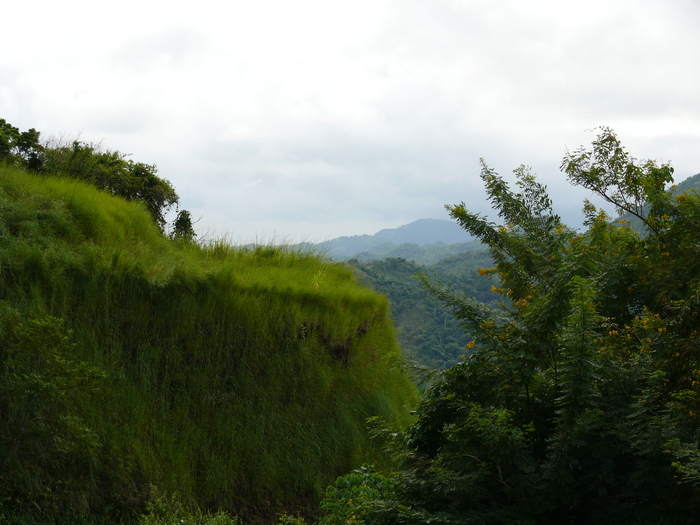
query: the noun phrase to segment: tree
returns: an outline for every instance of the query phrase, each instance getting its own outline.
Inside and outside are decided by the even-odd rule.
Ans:
[[[173,223],[173,229],[170,236],[173,240],[194,241],[196,235],[190,212],[184,209],[179,211],[176,218]]]
[[[0,119],[0,161],[42,174],[69,177],[84,181],[112,194],[130,200],[142,201],[161,231],[165,231],[166,221],[165,216],[172,207],[179,205],[179,197],[169,180],[157,176],[157,166],[129,160],[127,155],[118,151],[103,150],[100,145],[76,140],[69,143],[54,139],[44,143],[40,140],[40,132],[33,128],[23,132],[10,124],[5,119]],[[174,236],[180,239],[187,238],[191,240],[195,237],[190,215],[187,210],[179,210],[173,229]]]
[[[169,209],[178,204],[179,198],[170,182],[157,176],[157,166],[131,161],[128,156],[118,151],[104,150],[98,145],[75,140],[70,145],[59,144],[45,149],[42,173],[66,176],[87,182],[114,195],[130,200],[142,201],[162,231],[166,223],[165,215]]]
[[[438,376],[417,412],[417,422],[397,439],[404,445],[397,457],[400,465],[381,495],[358,509],[358,518],[370,523],[692,523],[700,518],[700,248],[700,197],[686,192],[673,196],[665,190],[673,169],[649,160],[639,163],[625,151],[612,131],[602,127],[591,150],[581,149],[565,157],[562,167],[572,183],[581,185],[643,220],[647,233],[638,234],[585,202],[586,230],[579,232],[564,225],[552,209],[546,190],[524,166],[516,169],[517,192],[483,162],[481,174],[491,203],[503,222],[500,226],[468,211],[463,203],[446,208],[459,224],[488,246],[496,267],[481,272],[498,274],[503,301],[497,308],[454,294],[428,282],[429,289],[451,307],[473,338],[471,356]]]
[[[32,171],[39,171],[42,166],[42,153],[44,149],[39,140],[40,134],[36,129],[32,128],[21,133],[19,129],[11,125],[5,119],[0,119],[0,161],[4,161],[12,164],[16,164]]]

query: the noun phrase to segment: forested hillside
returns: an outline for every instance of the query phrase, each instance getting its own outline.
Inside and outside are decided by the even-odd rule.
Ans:
[[[435,264],[448,257],[472,251],[484,251],[483,245],[477,241],[471,241],[466,243],[446,244],[440,242],[421,246],[415,243],[405,243],[397,245],[392,243],[385,243],[374,246],[366,251],[355,253],[350,257],[341,257],[336,260],[357,260],[364,263],[369,263],[383,259],[396,258],[400,258],[408,260],[424,266],[430,266]]]
[[[346,262],[357,270],[360,281],[385,295],[389,298],[392,319],[396,328],[398,340],[407,356],[419,365],[434,369],[447,368],[459,362],[468,351],[466,345],[471,339],[451,309],[440,302],[428,291],[419,277],[423,275],[432,281],[443,283],[454,291],[494,305],[501,300],[499,295],[491,290],[495,281],[481,277],[478,270],[493,267],[493,262],[486,249],[459,253],[442,259],[436,264],[425,266],[400,258],[390,258],[367,263],[352,259]]]
[[[67,172],[45,173],[38,162],[49,159],[38,140],[23,149],[6,126],[0,166],[0,484],[0,520],[28,523],[137,519],[152,501],[191,512],[226,510],[232,515],[273,520],[276,513],[311,509],[335,477],[366,461],[383,461],[369,434],[366,419],[374,416],[404,427],[417,392],[403,369],[386,298],[358,284],[347,267],[306,253],[272,247],[237,249],[222,243],[198,245],[187,236],[164,236],[159,206],[151,207],[137,193],[126,200],[114,186],[96,187],[93,169],[84,178]],[[99,150],[86,153],[79,145],[57,152],[66,157],[101,161]],[[112,157],[136,188],[142,180],[118,154]]]

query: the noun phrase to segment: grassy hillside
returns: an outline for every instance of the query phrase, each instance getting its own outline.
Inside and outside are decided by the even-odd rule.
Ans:
[[[209,246],[172,242],[162,235],[143,206],[115,198],[78,182],[32,176],[23,171],[0,166],[0,420],[0,510],[27,512],[122,516],[141,511],[152,492],[176,493],[184,504],[252,516],[297,509],[315,501],[330,481],[362,462],[376,460],[364,421],[375,414],[398,426],[408,424],[408,408],[416,399],[415,390],[404,373],[385,298],[357,284],[349,269],[306,254],[265,247],[242,251],[220,243]]]

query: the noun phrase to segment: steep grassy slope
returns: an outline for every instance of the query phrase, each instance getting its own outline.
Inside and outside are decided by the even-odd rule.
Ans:
[[[415,390],[403,372],[385,298],[357,284],[349,270],[313,256],[264,247],[246,251],[220,244],[207,247],[173,243],[161,235],[144,208],[109,196],[77,182],[33,177],[24,172],[0,166],[0,419],[0,507],[73,514],[102,513],[115,515],[141,510],[150,490],[174,493],[186,504],[250,515],[297,508],[315,500],[328,483],[360,462],[375,459],[364,422],[376,414],[397,425],[408,424],[408,408],[415,400]]]

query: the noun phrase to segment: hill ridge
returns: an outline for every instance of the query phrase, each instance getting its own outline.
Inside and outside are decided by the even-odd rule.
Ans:
[[[419,247],[448,245],[468,243],[474,239],[455,222],[445,219],[424,218],[393,228],[383,229],[372,235],[367,234],[352,236],[342,236],[315,244],[314,247],[320,249],[331,257],[340,259],[349,258],[359,253],[376,251],[378,247],[383,246],[382,252],[390,252],[393,247],[409,244]]]

